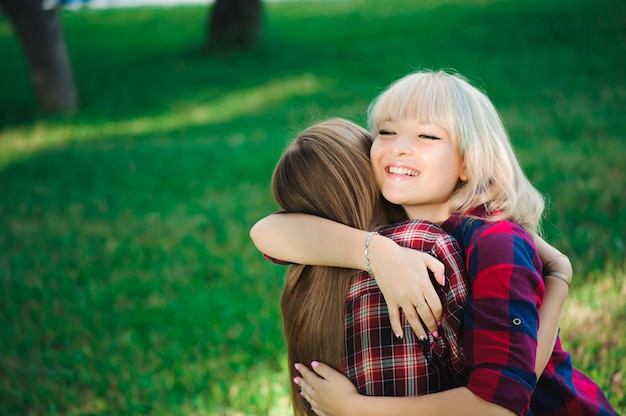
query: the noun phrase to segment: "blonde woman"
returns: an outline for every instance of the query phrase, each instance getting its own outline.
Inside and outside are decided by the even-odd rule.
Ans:
[[[301,376],[295,380],[317,415],[359,414],[462,414],[466,415],[513,414],[578,414],[585,415],[616,414],[596,384],[572,366],[571,359],[558,340],[538,381],[535,372],[542,361],[539,325],[539,311],[544,299],[546,287],[541,275],[543,266],[532,236],[537,230],[543,209],[543,200],[522,172],[499,116],[487,96],[458,75],[444,72],[419,72],[407,76],[393,84],[374,101],[370,111],[370,126],[375,136],[369,155],[379,189],[388,201],[402,206],[410,218],[419,218],[438,224],[457,239],[465,251],[470,292],[463,322],[463,345],[469,369],[469,380],[466,386],[413,398],[385,398],[360,395],[348,380],[324,364],[312,362],[315,372],[298,363]],[[315,264],[326,263],[339,266],[356,264],[358,246],[363,247],[363,232],[310,217],[275,215],[261,222],[251,233],[259,249],[275,257],[307,264],[291,254],[305,252]],[[385,239],[375,235],[369,242],[367,263],[378,280],[392,311],[400,306],[404,312],[415,310],[429,329],[438,313],[431,298],[418,289],[404,297],[402,287],[411,284],[392,282],[388,275],[404,276],[410,267],[398,270],[389,267],[390,253],[398,252]],[[288,229],[298,226],[297,236]]]

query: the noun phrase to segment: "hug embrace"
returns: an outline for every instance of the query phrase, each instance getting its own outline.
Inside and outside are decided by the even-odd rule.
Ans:
[[[423,71],[410,74],[393,83],[371,103],[368,114],[369,131],[341,118],[322,121],[303,131],[286,149],[275,168],[272,184],[274,197],[283,210],[259,220],[249,232],[256,246],[267,256],[290,264],[281,303],[290,369],[294,412],[299,415],[617,415],[599,386],[572,365],[571,355],[562,349],[557,326],[573,273],[568,258],[537,235],[544,207],[543,198],[524,175],[498,113],[486,95],[460,75],[441,71]]]

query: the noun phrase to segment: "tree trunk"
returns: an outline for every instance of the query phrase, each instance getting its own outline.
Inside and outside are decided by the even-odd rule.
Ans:
[[[261,0],[216,0],[213,6],[212,12],[209,17],[208,28],[208,37],[207,46],[210,51],[217,50],[223,50],[244,49],[255,45],[259,39],[262,26],[261,11]]]
[[[29,67],[31,81],[39,106],[46,111],[57,112],[63,110],[76,108],[77,104],[77,97],[66,47],[64,41],[57,8],[46,10],[42,9],[42,0],[0,0],[0,6],[5,14],[9,17],[20,40],[26,56]]]

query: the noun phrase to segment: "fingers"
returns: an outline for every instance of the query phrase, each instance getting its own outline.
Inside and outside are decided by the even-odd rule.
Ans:
[[[394,334],[396,338],[401,339],[403,338],[403,333],[404,333],[400,318],[400,311],[399,313],[400,307],[396,304],[388,304],[388,312],[391,326]]]
[[[309,370],[307,366],[302,364],[295,364],[296,370],[301,373],[301,377],[294,377],[293,382],[299,386],[300,390],[300,394],[313,408],[314,400],[312,396],[316,388],[312,385],[311,381],[318,377],[313,372]]]
[[[324,378],[320,377],[322,376],[317,374],[318,368],[315,367],[321,367],[323,372],[328,370],[324,367],[328,367],[326,365],[315,361],[311,363],[311,364],[315,371],[313,371],[306,366],[307,365],[297,363],[295,366],[296,370],[302,375],[298,380],[302,380],[303,384],[295,380],[296,384],[299,384],[305,393],[310,394],[312,390],[319,386],[319,382],[320,383],[324,382]],[[307,386],[311,388],[307,391],[303,386]]]
[[[432,286],[430,286],[424,289],[424,295],[425,303],[428,305],[429,309],[421,308],[417,310],[425,324],[431,333],[437,330],[437,322],[440,322],[443,316],[443,309],[440,297]],[[424,309],[424,313],[422,313],[422,309]]]
[[[391,327],[396,338],[402,339],[404,332],[400,318],[400,309],[402,309],[408,323],[418,339],[423,340],[427,339],[428,333],[432,333],[435,338],[438,337],[438,329],[443,313],[440,298],[431,286],[430,290],[425,290],[425,296],[423,300],[414,304],[409,301],[405,302],[403,307],[396,305],[388,305],[388,310]],[[410,298],[413,299],[420,297],[416,295]]]
[[[435,316],[434,312],[431,308],[431,306],[426,300],[421,308],[417,309],[419,315],[423,323],[426,327],[429,333],[431,333],[436,339],[438,336],[438,327],[437,323],[438,321]]]
[[[312,371],[305,365],[297,363],[295,366],[296,370],[301,374],[301,377],[296,377],[292,380],[300,387],[300,395],[308,402],[311,407],[311,410],[317,415],[323,416],[325,413],[318,409],[314,398],[317,393],[317,389],[324,389],[322,383],[326,383],[326,379],[329,378],[336,377],[337,374],[342,375],[326,364],[314,361],[310,364],[314,371]]]
[[[433,274],[436,280],[441,286],[445,286],[445,265],[434,257],[429,255],[425,255],[425,262],[427,267]]]
[[[294,382],[300,386],[300,396],[306,400],[310,407],[313,412],[318,415],[323,415],[317,408],[316,410],[315,401],[312,396],[314,392],[314,388],[310,387],[303,379],[294,378]],[[297,380],[301,380],[300,382]]]
[[[313,387],[309,385],[303,377],[295,377],[292,381],[300,387],[301,395],[305,397],[309,402],[311,398],[310,395],[313,393],[314,389]]]
[[[433,334],[434,338],[438,336],[438,324],[441,320],[443,315],[443,310],[440,298],[432,285],[428,284],[418,288],[415,293],[407,297],[411,300],[409,304],[405,304],[403,310],[411,327],[419,339],[422,340],[426,338],[426,331]]]
[[[393,241],[388,240],[393,248],[391,255],[378,257],[373,264],[378,269],[373,271],[387,304],[391,327],[395,336],[401,338],[404,332],[400,317],[400,308],[418,338],[424,340],[429,332],[437,336],[438,324],[442,318],[442,304],[428,272],[432,272],[439,285],[446,285],[444,264],[431,255],[427,253],[396,245]],[[388,241],[380,238],[371,242],[383,242]]]
[[[319,361],[314,361],[310,364],[316,374],[318,374],[323,379],[327,379],[331,377],[338,372],[331,367],[324,363],[318,362]]]
[[[437,330],[436,322],[440,321],[442,317],[442,307],[440,299],[435,289],[432,284],[430,279],[422,279],[416,287],[408,294],[407,298],[412,300],[412,304],[417,310],[418,314],[431,333]],[[445,273],[445,267],[443,263],[428,253],[420,252],[419,255],[428,270],[432,272],[435,279],[441,286],[445,286],[446,282]],[[430,308],[419,308],[424,304],[423,299]]]
[[[402,309],[405,315],[408,322],[418,339],[423,340],[427,339],[427,334],[422,323],[418,314],[418,309],[420,309],[429,310],[428,306],[423,303],[416,305],[420,307],[418,308],[414,306],[408,306]]]

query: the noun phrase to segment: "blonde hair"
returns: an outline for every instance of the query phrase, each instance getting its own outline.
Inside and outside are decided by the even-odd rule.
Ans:
[[[446,130],[463,157],[468,180],[460,184],[450,198],[451,213],[470,215],[477,208],[484,209],[487,217],[479,217],[488,221],[507,220],[517,222],[529,231],[537,232],[544,207],[544,198],[533,186],[525,175],[517,159],[502,121],[496,109],[486,95],[460,75],[441,71],[421,71],[407,75],[395,82],[376,98],[369,107],[368,116],[370,130],[375,134],[383,122],[390,120],[416,120],[422,124],[434,124]]]
[[[406,218],[400,207],[387,205],[379,193],[368,156],[372,138],[367,130],[347,120],[339,119],[330,119],[307,128],[286,148],[274,171],[272,181],[272,191],[275,199],[284,210],[321,216],[357,228],[369,230],[386,223],[387,218],[395,222]],[[341,368],[344,355],[344,331],[345,301],[352,277],[357,271],[325,266],[292,265],[289,269],[281,300],[281,310],[288,353],[288,366],[291,379],[297,375],[294,368],[295,363],[309,363],[314,360],[324,361],[337,369]],[[293,407],[295,415],[315,415],[299,395],[298,388],[290,381]]]

